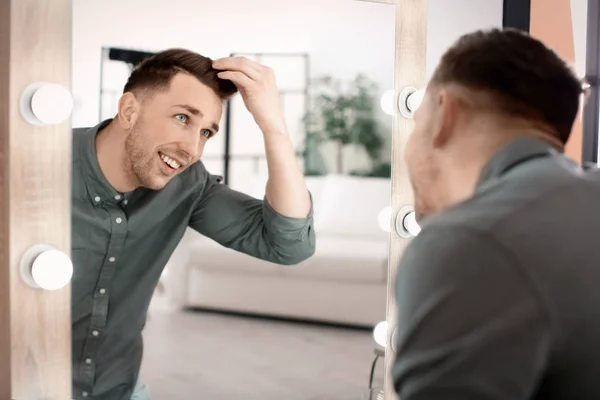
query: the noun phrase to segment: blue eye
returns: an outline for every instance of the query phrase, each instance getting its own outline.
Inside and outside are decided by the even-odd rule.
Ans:
[[[188,116],[184,114],[179,114],[175,116],[178,120],[179,121],[183,123],[187,123],[188,119]]]
[[[209,138],[212,136],[212,131],[205,129],[204,131],[203,129],[201,133],[204,137]]]

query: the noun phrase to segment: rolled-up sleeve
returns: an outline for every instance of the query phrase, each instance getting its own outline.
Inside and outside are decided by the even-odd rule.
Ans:
[[[300,263],[314,254],[316,241],[313,223],[313,214],[312,195],[310,213],[304,218],[292,218],[281,214],[272,208],[266,199],[258,199],[230,188],[226,185],[219,182],[216,176],[206,173],[203,187],[193,211],[189,223],[190,227],[203,235],[212,239],[224,246],[261,259],[283,265],[291,265]]]

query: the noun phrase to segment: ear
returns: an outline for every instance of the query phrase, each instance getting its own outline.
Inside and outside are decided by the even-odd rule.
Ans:
[[[121,97],[118,104],[118,111],[117,118],[119,123],[123,129],[127,130],[134,126],[136,122],[139,117],[140,113],[141,104],[132,92],[125,92]]]
[[[457,125],[459,109],[459,104],[458,100],[454,94],[446,89],[440,89],[433,99],[434,103],[433,120],[432,124],[433,132],[433,146],[436,148],[442,148],[450,141],[457,132]]]

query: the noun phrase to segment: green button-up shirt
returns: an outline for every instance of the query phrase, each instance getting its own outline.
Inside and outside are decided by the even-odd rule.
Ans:
[[[458,399],[463,400],[581,400],[600,399],[600,289],[600,248],[598,241],[600,230],[600,170],[584,172],[570,160],[544,142],[533,138],[523,138],[514,141],[497,152],[483,169],[474,194],[468,199],[422,221],[422,230],[405,249],[397,273],[394,291],[397,303],[397,324],[392,343],[395,354],[391,375],[400,400]]]
[[[74,266],[72,282],[72,316],[73,398],[78,399],[130,400],[137,379],[142,357],[142,335],[147,309],[163,268],[188,227],[225,246],[255,257],[281,264],[296,264],[311,256],[315,249],[312,209],[306,219],[290,218],[277,213],[267,202],[233,190],[220,182],[220,178],[208,172],[200,161],[172,179],[164,189],[157,191],[141,188],[128,193],[120,193],[114,190],[104,177],[98,163],[95,148],[95,135],[110,122],[106,120],[94,128],[75,128],[73,135],[72,206],[72,259]]]

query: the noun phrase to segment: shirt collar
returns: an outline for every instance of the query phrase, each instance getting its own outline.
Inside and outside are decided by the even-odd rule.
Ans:
[[[528,137],[515,140],[497,152],[489,161],[483,169],[477,184],[478,187],[496,178],[499,178],[513,168],[522,163],[535,158],[550,156],[560,154],[550,144],[542,140],[535,138]]]
[[[115,190],[106,179],[100,168],[96,150],[96,139],[97,133],[108,125],[113,119],[107,119],[95,126],[90,128],[84,132],[84,138],[80,141],[81,145],[79,150],[81,158],[85,166],[84,176],[86,188],[89,195],[89,199],[93,205],[101,205],[107,202],[110,202],[115,204],[121,202],[124,198],[123,194]]]

